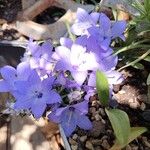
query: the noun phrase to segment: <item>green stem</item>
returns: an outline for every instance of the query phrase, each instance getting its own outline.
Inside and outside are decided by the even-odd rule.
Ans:
[[[135,64],[140,61],[144,59],[146,56],[150,54],[150,48],[148,51],[141,56],[135,60],[122,67],[119,69],[117,70],[120,71],[125,68]]]
[[[71,32],[69,23],[67,22],[66,21],[66,25],[69,36],[73,42],[74,41],[75,41],[76,38],[75,37]]]
[[[150,48],[150,45],[144,44],[140,44],[142,43],[150,41],[146,39],[147,40],[144,40],[134,43],[131,45],[124,47],[119,50],[113,53],[116,55],[122,52],[133,49],[138,48]]]

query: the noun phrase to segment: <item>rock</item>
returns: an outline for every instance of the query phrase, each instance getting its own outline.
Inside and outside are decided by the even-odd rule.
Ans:
[[[69,143],[72,145],[77,145],[77,142],[71,138],[69,138]]]
[[[94,150],[103,150],[100,146],[96,146],[95,148],[94,146]]]
[[[101,116],[98,114],[95,115],[95,120],[97,121],[101,120]]]
[[[92,144],[95,146],[100,146],[102,142],[102,140],[100,139],[93,139],[95,140],[91,140]]]
[[[102,144],[100,145],[102,145],[104,149],[110,149],[110,146],[107,140],[103,140]]]
[[[120,89],[121,88],[120,84],[116,84],[118,85],[113,85],[113,89],[114,93],[117,93]]]
[[[125,150],[132,150],[131,146],[129,145],[127,145]]]
[[[73,140],[77,140],[78,136],[77,134],[74,134],[72,137]]]
[[[85,147],[89,150],[94,150],[94,148],[91,142],[89,141],[87,141],[85,145]]]
[[[85,136],[81,136],[80,139],[81,142],[85,142],[87,138],[86,134]]]
[[[93,121],[93,127],[91,131],[90,132],[91,136],[96,137],[98,137],[100,134],[105,132],[105,128],[104,124],[100,121]]]
[[[145,103],[142,102],[140,106],[140,108],[143,112],[146,108],[146,107]]]
[[[141,94],[137,96],[137,99],[142,102],[147,102],[148,100],[148,98],[146,94]]]
[[[96,112],[96,108],[95,107],[91,107],[89,110],[90,113],[93,114]]]
[[[78,148],[78,146],[76,145],[71,145],[71,149],[73,150],[77,150]]]
[[[104,109],[100,108],[99,109],[99,113],[103,116],[105,116],[106,115]]]

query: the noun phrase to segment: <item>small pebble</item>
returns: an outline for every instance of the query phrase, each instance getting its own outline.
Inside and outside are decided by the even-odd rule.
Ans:
[[[129,145],[127,145],[125,150],[132,150],[131,146]]]
[[[102,142],[102,140],[100,139],[95,139],[91,140],[91,143],[95,146],[100,146]]]
[[[73,140],[77,140],[78,136],[77,134],[74,134],[72,137]]]
[[[98,121],[94,120],[93,123],[93,127],[91,131],[90,130],[90,135],[96,138],[97,137],[102,133],[106,132],[105,131],[105,125],[100,121]]]
[[[105,116],[105,112],[104,109],[100,108],[99,107],[99,111],[102,116]]]
[[[94,114],[96,112],[96,108],[95,107],[91,107],[89,111],[90,113]]]
[[[72,145],[77,145],[77,142],[71,138],[69,138],[69,143]]]
[[[100,146],[96,146],[95,148],[94,146],[94,150],[103,150]]]
[[[87,138],[86,134],[85,136],[81,136],[80,139],[81,142],[85,142]]]
[[[148,96],[145,94],[140,94],[142,95],[138,95],[137,98],[139,101],[143,102],[147,102],[148,100]]]
[[[110,149],[110,146],[107,140],[103,140],[102,144],[100,145],[102,145],[104,149]]]
[[[90,150],[94,150],[94,148],[91,142],[89,141],[87,141],[85,145],[86,148]]]
[[[146,107],[145,103],[142,102],[140,106],[140,108],[143,112],[146,108]]]
[[[73,150],[77,150],[78,148],[78,146],[76,145],[71,145],[71,149]]]
[[[101,120],[101,116],[98,114],[95,115],[95,120],[97,121]]]

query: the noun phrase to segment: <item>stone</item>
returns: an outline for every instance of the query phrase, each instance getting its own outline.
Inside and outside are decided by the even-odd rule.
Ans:
[[[91,140],[91,141],[94,146],[100,146],[102,142],[102,140],[100,139],[95,139]]]
[[[69,138],[69,143],[72,145],[77,145],[77,142],[71,138]]]
[[[91,107],[89,110],[90,113],[94,114],[96,112],[96,108],[95,107]]]
[[[102,145],[104,149],[110,149],[110,146],[107,140],[103,140],[102,144],[100,145]]]
[[[145,103],[142,102],[140,106],[140,108],[143,112],[146,108],[146,107]]]
[[[95,121],[94,119],[93,123],[93,127],[91,131],[90,132],[91,136],[95,137],[95,138],[99,136],[100,134],[105,132],[105,128],[104,124],[100,121]]]
[[[78,136],[77,134],[74,134],[72,137],[73,140],[77,140]]]
[[[78,148],[78,146],[76,145],[71,145],[71,149],[73,150],[77,150]]]
[[[87,138],[86,134],[85,136],[81,136],[80,139],[81,142],[85,142]]]
[[[97,121],[101,120],[101,116],[98,114],[95,115],[95,120]]]
[[[94,150],[94,148],[91,142],[89,141],[87,141],[85,145],[85,147],[89,150]]]

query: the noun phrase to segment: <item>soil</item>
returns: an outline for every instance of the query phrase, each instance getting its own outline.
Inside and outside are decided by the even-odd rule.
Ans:
[[[111,105],[125,111],[129,116],[131,125],[132,127],[143,126],[149,128],[150,126],[150,104],[148,104],[146,80],[147,79],[147,75],[149,71],[148,66],[145,65],[145,70],[142,71],[131,68],[122,71],[123,74],[125,78],[124,82],[122,84],[114,86],[114,94],[113,98],[117,101]],[[96,95],[92,97],[91,96],[89,103],[89,113],[88,115],[93,125],[93,129],[90,131],[85,131],[78,128],[76,130],[74,133],[68,140],[71,146],[72,150],[107,150],[111,148],[111,147],[114,143],[115,137],[110,123],[107,116]],[[139,137],[124,148],[124,150],[150,150],[150,134],[147,132]]]

